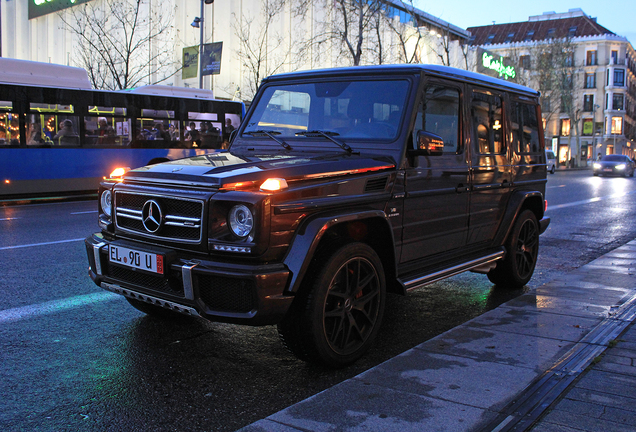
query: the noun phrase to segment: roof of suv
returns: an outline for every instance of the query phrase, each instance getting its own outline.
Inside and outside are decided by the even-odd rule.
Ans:
[[[309,70],[285,73],[274,75],[265,79],[263,83],[284,79],[285,80],[297,78],[322,77],[331,77],[356,74],[362,75],[387,74],[422,73],[438,76],[485,85],[498,87],[508,91],[512,91],[526,94],[530,96],[539,97],[539,92],[528,87],[485,75],[461,69],[438,65],[412,64],[395,64],[393,65],[380,65],[334,68]]]

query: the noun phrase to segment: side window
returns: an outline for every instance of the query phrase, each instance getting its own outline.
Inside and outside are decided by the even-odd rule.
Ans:
[[[73,105],[35,103],[30,103],[30,114],[27,115],[27,145],[36,146],[40,145],[53,146],[80,146],[78,131],[78,126],[79,118],[73,114],[74,110]]]
[[[472,100],[473,132],[474,142],[476,143],[478,152],[482,154],[506,154],[506,147],[503,139],[502,102],[500,97],[489,93],[474,90]]]
[[[19,123],[18,116],[12,112],[13,110],[12,102],[8,101],[0,101],[0,146],[20,146]]]
[[[207,113],[189,112],[188,115],[189,120],[182,125],[183,134],[183,138],[179,143],[179,147],[194,148],[204,148],[217,149],[224,148],[223,135],[223,124],[220,120],[219,114],[214,112]]]
[[[512,142],[513,147],[517,153],[537,153],[541,152],[538,127],[538,120],[536,106],[532,104],[514,101],[512,104],[511,114]]]
[[[444,142],[444,148],[443,152],[446,154],[455,154],[460,152],[459,121],[460,94],[457,89],[435,84],[431,85],[426,88],[424,98],[418,111],[413,140],[415,143],[418,130],[423,130],[440,136]]]
[[[127,112],[126,108],[120,107],[111,107],[89,106],[89,116],[84,117],[85,132],[84,141],[84,146],[116,147],[129,146],[130,142],[131,126],[130,119],[125,117]]]

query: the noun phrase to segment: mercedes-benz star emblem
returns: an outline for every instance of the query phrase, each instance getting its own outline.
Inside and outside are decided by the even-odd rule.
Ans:
[[[153,233],[157,232],[161,226],[163,217],[162,213],[161,208],[157,202],[153,200],[147,200],[142,209],[142,221],[143,225],[148,232]]]

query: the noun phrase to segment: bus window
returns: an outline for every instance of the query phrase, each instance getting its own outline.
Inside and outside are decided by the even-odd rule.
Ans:
[[[142,117],[135,119],[135,132],[136,134],[133,147],[158,148],[172,148],[174,141],[178,142],[180,138],[180,131],[179,122],[175,120],[175,112],[170,110],[141,109]]]
[[[78,122],[79,118],[73,114],[74,110],[73,105],[36,103],[30,103],[30,109],[31,113],[27,117],[27,145],[35,146],[39,145],[66,146],[79,146]]]
[[[187,131],[184,138],[187,143],[195,142],[189,146],[210,149],[221,149],[223,145],[223,124],[219,121],[219,117],[217,113],[206,113],[188,112],[189,122],[183,122],[184,130],[187,124]],[[195,129],[191,131],[192,124],[194,124]]]
[[[85,127],[84,146],[115,147],[125,147],[130,145],[130,120],[123,117],[112,117],[101,116],[97,117],[84,117]]]
[[[12,113],[13,105],[11,101],[0,101],[0,145],[5,146],[19,146],[20,144],[19,125],[18,116]]]

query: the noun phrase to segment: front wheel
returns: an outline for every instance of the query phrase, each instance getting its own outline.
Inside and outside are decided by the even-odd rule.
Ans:
[[[504,259],[498,262],[497,266],[487,274],[489,280],[497,285],[513,289],[517,289],[522,287],[529,282],[535,269],[539,247],[539,229],[537,219],[534,213],[529,210],[525,210],[519,215],[505,244],[506,250],[506,255]]]
[[[301,289],[287,316],[278,326],[280,338],[290,351],[303,360],[318,363],[332,367],[343,367],[356,361],[368,350],[376,336],[382,320],[386,296],[385,277],[381,261],[375,251],[368,245],[361,243],[351,243],[340,248],[328,258],[324,264],[306,277],[307,282]]]

